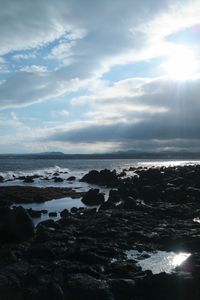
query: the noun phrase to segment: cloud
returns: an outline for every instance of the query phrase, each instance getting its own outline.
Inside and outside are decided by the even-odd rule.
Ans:
[[[47,72],[47,68],[46,66],[36,65],[32,65],[30,66],[26,66],[21,68],[20,71],[23,72],[28,72],[33,73],[37,72],[41,73],[43,72]]]
[[[3,88],[3,92],[0,101],[0,107],[6,107],[26,105],[53,98],[48,88],[41,88],[41,84],[35,85],[36,80],[41,79],[43,86],[49,86],[52,77],[55,81],[54,90],[57,90],[58,82],[70,81],[76,78],[80,80],[87,80],[91,78],[100,77],[114,65],[126,63],[143,59],[149,56],[146,49],[151,46],[149,43],[149,36],[156,35],[155,29],[156,25],[151,25],[152,32],[147,32],[150,25],[155,23],[154,19],[159,20],[159,15],[164,12],[168,16],[171,12],[171,4],[173,4],[173,11],[176,11],[179,1],[165,0],[158,3],[158,0],[140,1],[127,0],[124,2],[117,0],[110,1],[108,5],[106,0],[92,3],[89,1],[82,2],[75,0],[41,1],[37,0],[33,2],[29,0],[16,1],[18,0],[5,1],[1,0],[0,21],[0,25],[1,47],[0,54],[13,53],[14,57],[18,57],[18,59],[29,58],[23,53],[18,53],[23,50],[41,50],[45,48],[42,58],[58,60],[58,64],[53,73],[41,78],[38,73],[38,78],[32,76],[32,83],[30,73],[22,74],[13,74],[12,78],[7,80]],[[17,88],[10,98],[10,91],[15,89],[18,84],[21,89]],[[152,57],[159,54],[155,50],[149,55]],[[23,65],[21,70],[27,70],[29,66]],[[23,95],[26,94],[26,101],[21,100]],[[53,92],[53,96],[60,95],[60,93]],[[141,55],[141,50],[146,53]],[[22,80],[27,84],[25,85],[21,81]],[[12,52],[18,51],[16,54]]]
[[[0,108],[3,109],[13,107],[26,106],[35,103],[54,98],[64,94],[79,90],[85,83],[76,78],[69,80],[62,78],[56,77],[54,73],[41,71],[34,67],[34,69],[24,72],[20,72],[4,81],[0,85]]]
[[[200,140],[200,124],[198,120],[200,112],[199,100],[200,88],[200,79],[188,81],[183,84],[179,82],[171,81],[165,77],[152,80],[146,81],[140,87],[140,93],[135,92],[127,100],[127,102],[121,103],[121,98],[116,98],[111,101],[106,101],[106,98],[98,99],[96,111],[101,111],[107,112],[111,111],[111,114],[94,114],[90,113],[90,122],[86,121],[81,124],[78,123],[71,127],[62,128],[58,128],[50,133],[48,139],[51,140],[70,143],[89,143],[106,142],[119,143],[131,146],[134,140],[137,145],[149,142],[156,141],[162,143],[166,146],[175,142],[179,141],[179,144],[188,141]],[[113,100],[113,109],[109,108]],[[117,85],[121,86],[122,82]]]
[[[15,60],[22,60],[35,59],[37,57],[35,53],[30,53],[28,54],[16,54],[11,57]]]
[[[199,136],[199,107],[200,79],[189,80],[183,83],[173,81],[168,78],[154,77],[162,75],[154,73],[151,79],[143,68],[144,64],[151,65],[153,71],[161,62],[154,62],[153,58],[162,61],[174,51],[173,35],[195,26],[199,21],[200,12],[199,1],[157,0],[142,1],[130,0],[93,1],[67,0],[48,1],[12,0],[8,1],[0,0],[0,34],[1,38],[0,61],[0,110],[6,109],[21,108],[20,112],[27,114],[31,118],[31,110],[21,109],[23,107],[52,99],[52,102],[41,105],[45,112],[45,120],[40,119],[37,124],[38,128],[31,128],[18,127],[18,133],[15,137],[15,142],[25,140],[24,147],[25,143],[41,145],[44,140],[52,150],[55,144],[62,148],[71,149],[80,147],[91,149],[109,149],[116,147],[164,147],[190,144],[197,148]],[[113,67],[119,65],[123,66],[130,64],[130,72],[122,74],[115,74],[117,78],[126,78],[116,82],[111,75],[106,77],[106,73],[115,71]],[[13,114],[10,118],[1,120],[1,124],[15,125],[18,121]],[[144,77],[137,78],[138,68]],[[59,108],[60,99],[64,94],[65,98]],[[60,118],[69,114],[70,118]],[[40,108],[36,106],[33,111]],[[52,111],[57,111],[53,116]]]

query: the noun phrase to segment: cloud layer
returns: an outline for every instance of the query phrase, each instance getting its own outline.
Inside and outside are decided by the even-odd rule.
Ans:
[[[78,145],[88,151],[106,151],[110,149],[139,148],[137,149],[195,148],[199,147],[200,131],[198,119],[200,108],[199,102],[200,88],[199,69],[195,77],[183,82],[174,80],[163,73],[162,65],[181,42],[189,45],[188,32],[191,38],[193,50],[198,54],[200,33],[199,20],[200,14],[199,1],[145,0],[138,1],[132,0],[91,1],[69,0],[48,1],[12,0],[8,1],[0,0],[0,38],[1,42],[0,61],[0,136],[11,150],[14,141],[17,151],[38,151],[45,139],[45,148],[67,151],[77,151]],[[183,33],[187,32],[187,38]],[[120,66],[116,72],[116,66]]]

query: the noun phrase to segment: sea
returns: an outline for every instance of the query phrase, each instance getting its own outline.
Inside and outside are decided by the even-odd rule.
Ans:
[[[46,157],[40,158],[10,156],[8,157],[0,155],[0,176],[4,176],[4,182],[0,183],[0,186],[32,186],[44,188],[49,186],[58,187],[70,187],[77,191],[85,192],[92,188],[100,188],[100,191],[105,194],[105,199],[108,199],[109,189],[106,187],[101,187],[81,182],[80,179],[89,171],[94,169],[97,170],[108,169],[113,170],[115,169],[118,174],[124,169],[128,170],[131,167],[144,167],[169,166],[175,166],[196,164],[200,164],[200,160],[192,160],[148,159],[64,159],[60,158],[58,159]],[[69,210],[73,207],[81,208],[85,206],[80,199],[72,199],[68,197],[58,199],[54,199],[41,203],[20,204],[25,208],[31,208],[37,210],[48,210],[48,212],[56,212],[58,217],[50,217],[55,220],[59,219],[59,213],[66,208]],[[21,176],[31,176],[33,175],[40,175],[40,178],[34,179],[34,183],[24,183],[23,180],[17,178]],[[42,221],[50,218],[48,214],[33,220],[36,225]],[[54,174],[57,173],[64,181],[62,182],[54,182]],[[70,181],[66,180],[71,176],[77,177],[74,181]],[[127,171],[127,176],[133,175],[133,171]],[[45,178],[49,180],[44,180]]]

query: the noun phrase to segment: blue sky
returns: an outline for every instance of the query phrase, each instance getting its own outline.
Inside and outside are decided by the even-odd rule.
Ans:
[[[177,150],[181,149],[199,151],[200,147],[200,124],[199,120],[200,104],[200,9],[199,0],[161,0],[123,0],[98,1],[88,0],[34,0],[14,0],[6,1],[0,0],[0,153],[28,153],[46,151],[62,151],[66,153],[92,153],[133,149],[146,151]]]

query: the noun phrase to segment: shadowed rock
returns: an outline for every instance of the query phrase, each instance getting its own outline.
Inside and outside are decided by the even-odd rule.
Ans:
[[[83,197],[81,200],[84,204],[89,206],[98,205],[102,204],[104,201],[104,195],[98,191],[100,190],[98,189],[90,189]]]
[[[105,169],[100,171],[93,170],[88,173],[82,177],[81,181],[89,183],[97,184],[102,185],[112,186],[116,186],[118,182],[118,178],[115,170],[113,171],[107,170],[109,169]]]
[[[15,207],[14,209],[6,208],[1,208],[0,211],[0,241],[5,242],[5,241],[9,242],[22,241],[27,239],[33,236],[34,234],[34,226],[32,221],[30,217],[24,208],[20,206],[21,207]]]

